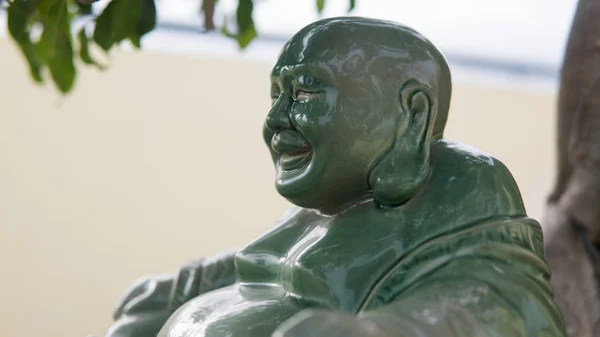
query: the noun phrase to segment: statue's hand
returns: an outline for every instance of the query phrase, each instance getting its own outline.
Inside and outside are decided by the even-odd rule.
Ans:
[[[316,310],[310,309],[301,312],[283,323],[275,332],[272,337],[405,337],[402,331],[395,331],[389,327],[384,327],[368,319],[362,319],[342,312],[330,310]]]
[[[168,306],[169,297],[173,283],[173,276],[164,275],[162,276],[151,277],[139,280],[130,287],[123,299],[122,299],[114,313],[114,319],[118,319],[127,314],[131,314],[139,312],[153,311],[166,309]]]
[[[155,336],[171,314],[169,307],[169,298],[174,281],[172,276],[158,276],[144,279],[137,282],[129,289],[116,310],[114,314],[115,323],[113,324],[105,335],[105,337],[140,337]]]

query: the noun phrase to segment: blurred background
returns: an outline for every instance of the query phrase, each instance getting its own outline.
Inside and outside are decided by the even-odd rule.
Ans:
[[[157,2],[159,27],[143,40],[142,52],[124,47],[111,54],[108,70],[101,72],[87,68],[81,71],[74,93],[62,98],[50,85],[38,87],[30,80],[27,67],[15,44],[7,37],[5,12],[0,11],[0,296],[0,337],[68,337],[101,336],[111,323],[112,312],[126,288],[140,276],[173,272],[184,262],[245,244],[270,227],[290,205],[275,192],[273,167],[261,136],[261,126],[269,108],[269,70],[285,40],[305,25],[319,18],[313,1],[287,0],[255,0],[255,21],[260,37],[242,52],[234,42],[216,33],[202,34],[198,0],[165,0]],[[496,156],[508,166],[519,184],[530,216],[540,219],[554,178],[555,106],[560,64],[576,1],[520,0],[491,1],[469,0],[359,0],[352,15],[389,19],[412,26],[433,41],[446,55],[453,71],[454,91],[446,138],[473,145]],[[347,1],[328,0],[324,17],[346,15]],[[235,9],[237,1],[219,0],[215,21]]]

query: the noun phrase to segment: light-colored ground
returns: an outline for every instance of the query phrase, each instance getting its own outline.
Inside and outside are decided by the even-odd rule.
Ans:
[[[261,125],[268,108],[268,65],[148,53],[127,53],[115,55],[109,71],[103,74],[88,70],[81,74],[77,91],[66,99],[59,99],[51,87],[39,88],[30,83],[21,59],[7,39],[0,40],[0,337],[83,337],[89,334],[101,335],[109,325],[113,307],[127,286],[139,276],[173,271],[181,262],[244,244],[269,227],[289,205],[275,193],[271,163],[261,139]],[[543,200],[553,180],[554,94],[515,91],[456,83],[447,136],[494,154],[509,167],[519,183],[530,214],[538,219],[543,211]]]

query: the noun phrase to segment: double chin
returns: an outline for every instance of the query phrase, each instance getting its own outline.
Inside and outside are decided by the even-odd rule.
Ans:
[[[297,155],[299,158],[284,158],[287,162],[284,164],[281,157],[276,161],[276,169],[277,173],[276,184],[277,190],[282,196],[298,206],[304,207],[302,200],[305,199],[306,195],[310,194],[310,190],[315,188],[318,183],[320,176],[318,168],[316,164],[314,152]],[[293,167],[295,169],[287,169]]]

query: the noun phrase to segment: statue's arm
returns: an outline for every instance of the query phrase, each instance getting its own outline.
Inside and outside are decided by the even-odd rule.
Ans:
[[[465,337],[469,336],[496,337],[565,337],[562,317],[554,301],[544,276],[537,273],[524,271],[514,267],[510,261],[493,260],[474,256],[454,260],[420,281],[410,290],[390,303],[379,308],[362,313],[359,318],[380,327],[381,331],[391,331],[398,332],[400,336],[432,336]]]
[[[129,289],[114,313],[115,322],[107,333],[105,337],[155,337],[170,315],[178,308],[186,302],[201,294],[223,287],[231,285],[235,282],[234,251],[213,257],[194,261],[181,267],[176,275],[157,276],[144,279],[137,282]]]
[[[378,291],[380,302],[373,301],[372,310],[368,310],[358,316],[383,327],[395,324],[408,336],[437,336],[460,337],[466,336],[513,337],[565,337],[564,319],[554,300],[549,282],[550,272],[544,258],[542,229],[536,221],[528,218],[508,218],[483,223],[433,240],[421,247],[384,280]]]
[[[400,262],[382,278],[368,298],[362,311],[356,316],[329,310],[303,312],[287,321],[279,328],[274,337],[385,337],[389,336],[400,337],[566,337],[562,316],[553,299],[549,283],[549,271],[543,257],[541,230],[536,222],[526,219],[495,222],[436,239],[420,248],[411,256]]]
[[[534,274],[525,274],[516,270],[508,263],[492,261],[475,257],[461,259],[457,259],[423,279],[412,289],[387,304],[372,310],[367,310],[355,316],[336,311],[326,310],[311,310],[302,312],[284,323],[272,337],[460,337],[565,337],[562,319],[546,286],[541,284]]]

